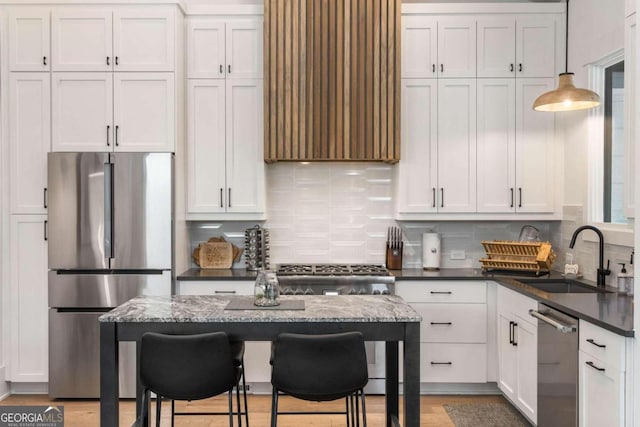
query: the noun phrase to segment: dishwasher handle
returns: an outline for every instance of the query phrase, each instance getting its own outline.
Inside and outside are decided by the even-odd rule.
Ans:
[[[575,325],[567,325],[563,324],[552,318],[548,317],[536,310],[530,309],[529,312],[530,315],[554,327],[559,331],[563,333],[569,333],[576,332],[577,329]]]

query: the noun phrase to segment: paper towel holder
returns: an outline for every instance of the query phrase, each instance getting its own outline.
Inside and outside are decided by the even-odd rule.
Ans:
[[[440,237],[438,233],[432,232],[424,232],[422,241],[423,245],[422,250],[423,254],[422,259],[423,269],[429,271],[438,271],[440,268]]]

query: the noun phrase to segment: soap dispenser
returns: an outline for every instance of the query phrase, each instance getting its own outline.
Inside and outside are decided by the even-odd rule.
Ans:
[[[626,289],[626,294],[632,296],[634,295],[634,274],[633,267],[634,255],[634,251],[631,252],[630,261],[630,272],[628,273],[625,291]]]
[[[617,278],[617,283],[618,293],[622,294],[626,294],[628,292],[629,286],[628,282],[629,280],[629,275],[625,267],[625,263],[617,263],[622,266],[621,271],[618,273]]]

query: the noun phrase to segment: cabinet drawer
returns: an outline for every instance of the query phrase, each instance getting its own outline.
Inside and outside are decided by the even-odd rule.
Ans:
[[[421,314],[423,319],[421,323],[421,342],[436,343],[486,343],[487,329],[487,304],[446,304],[424,303],[412,303],[412,307]]]
[[[254,281],[177,281],[177,285],[176,294],[181,295],[253,295]]]
[[[580,320],[579,327],[580,344],[579,345],[580,350],[598,359],[604,363],[622,371],[625,370],[625,338],[585,321]]]
[[[440,382],[445,383],[483,383],[487,381],[487,350],[485,344],[421,344],[421,382],[436,383]]]
[[[476,282],[454,281],[401,281],[396,283],[396,295],[400,296],[408,302],[451,303],[486,303],[486,283],[481,281]]]
[[[624,372],[613,367],[593,357],[583,351],[579,351],[579,414],[580,426],[586,427],[615,426],[624,426],[625,403],[624,394]]]

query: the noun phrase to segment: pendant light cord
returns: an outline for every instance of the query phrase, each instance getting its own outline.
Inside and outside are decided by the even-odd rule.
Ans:
[[[569,32],[568,28],[569,24],[569,0],[566,0],[566,12],[565,41],[565,73],[568,73],[568,42]]]

